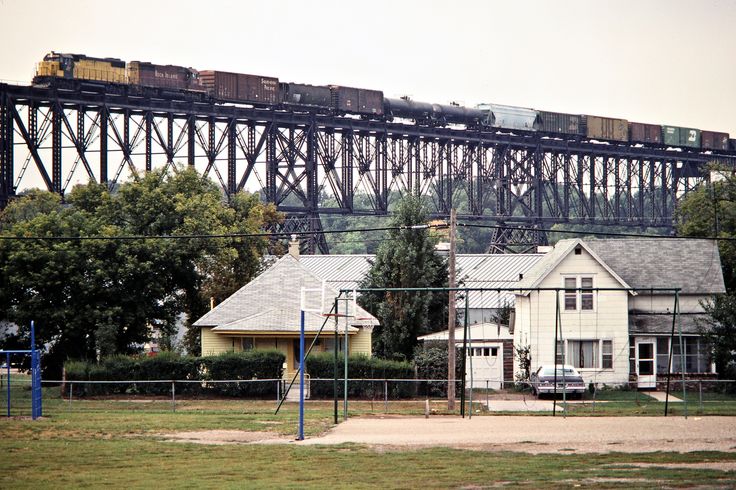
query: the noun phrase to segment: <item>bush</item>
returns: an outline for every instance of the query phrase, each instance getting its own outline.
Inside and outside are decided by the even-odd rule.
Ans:
[[[265,379],[281,379],[285,355],[278,350],[252,350],[242,353],[224,353],[219,355],[202,358],[203,365],[206,372],[206,379],[213,380],[242,380]],[[260,383],[208,383],[208,388],[215,393],[226,396],[250,396],[272,394],[276,392],[275,383],[264,382]]]
[[[116,356],[105,358],[98,362],[69,361],[65,363],[66,379],[70,381],[152,381],[156,380],[189,381],[201,381],[195,382],[179,383],[176,387],[176,393],[189,395],[212,394],[230,396],[260,396],[276,394],[276,383],[206,383],[207,380],[230,380],[281,379],[285,355],[275,350],[262,351],[253,350],[240,353],[230,353],[207,357],[182,356],[168,351],[153,357],[134,357]],[[151,395],[170,395],[172,386],[168,383],[131,383],[74,384],[74,396],[106,395],[125,393],[137,393]]]
[[[420,383],[419,389],[419,393],[424,394],[430,397],[447,397],[448,363],[448,350],[446,342],[432,342],[425,344],[423,348],[418,348],[415,353],[414,361],[417,371],[417,377],[420,379],[439,380],[435,382],[430,381]],[[460,394],[462,378],[462,348],[456,348],[456,393]]]
[[[384,398],[384,383],[376,380],[395,379],[414,379],[414,368],[409,362],[392,361],[361,355],[348,356],[348,377],[353,380],[348,385],[348,396],[352,398]],[[314,353],[307,358],[307,371],[312,379],[326,379],[322,381],[310,381],[310,394],[312,398],[328,398],[333,396],[334,389],[335,361],[334,353]],[[413,396],[416,392],[415,383],[408,382],[389,383],[389,397],[396,398],[405,398]],[[344,378],[344,355],[338,354],[338,378]],[[338,397],[344,396],[344,382],[338,382]]]

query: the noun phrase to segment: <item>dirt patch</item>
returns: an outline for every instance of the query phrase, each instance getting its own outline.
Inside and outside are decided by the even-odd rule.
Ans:
[[[268,432],[245,431],[231,430],[207,430],[203,431],[195,431],[158,434],[164,441],[171,442],[180,442],[213,445],[238,444],[283,444],[292,442],[292,439],[281,437],[275,434]]]
[[[616,464],[606,465],[612,468],[625,467],[633,467],[648,468],[653,467],[671,469],[704,469],[724,471],[736,471],[736,462],[730,461],[723,461],[719,462],[710,462],[688,463],[669,463],[665,464],[657,463],[638,463]]]
[[[715,451],[733,452],[736,445],[736,417],[693,417],[688,419],[668,417],[567,417],[488,416],[465,419],[449,417],[409,418],[354,418],[340,424],[321,437],[307,439],[299,444],[333,444],[352,443],[399,448],[450,447],[490,451],[511,451],[531,453],[554,453],[558,454],[665,451],[670,452]]]

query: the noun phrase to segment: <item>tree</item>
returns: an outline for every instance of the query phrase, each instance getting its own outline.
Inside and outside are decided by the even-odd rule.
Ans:
[[[36,320],[38,343],[51,347],[44,359],[45,366],[58,369],[67,358],[89,359],[101,355],[135,353],[149,337],[153,326],[165,334],[172,334],[182,312],[193,321],[204,313],[210,297],[223,298],[258,272],[260,257],[268,244],[263,238],[169,239],[160,236],[253,233],[280,217],[272,206],[261,204],[254,196],[238,195],[226,204],[217,186],[188,168],[169,175],[162,170],[150,172],[138,180],[121,185],[114,194],[103,185],[93,183],[75,187],[63,206],[58,196],[37,191],[12,202],[0,216],[0,232],[5,236],[50,238],[27,240],[0,240],[0,278],[4,286],[0,291],[0,317],[17,323],[26,334],[30,320]],[[198,335],[191,335],[189,349],[197,349]],[[53,237],[86,237],[82,240],[54,240]],[[120,239],[125,236],[152,237],[145,239]]]
[[[413,288],[446,287],[448,279],[447,262],[434,251],[434,242],[426,228],[409,228],[416,225],[426,224],[427,214],[419,198],[410,196],[400,201],[392,218],[392,226],[402,228],[389,231],[388,237],[379,247],[374,263],[361,285],[362,288]],[[446,326],[446,293],[388,292],[363,293],[359,299],[362,306],[377,317],[381,324],[373,331],[373,350],[378,356],[397,359],[412,359],[418,336]]]
[[[732,175],[721,180],[701,185],[686,196],[679,205],[677,216],[677,233],[682,236],[736,238],[736,178]],[[718,244],[726,290],[726,294],[717,297],[703,305],[709,319],[701,325],[702,333],[712,346],[717,371],[721,377],[729,377],[736,374],[736,302],[736,242],[722,239]],[[717,167],[711,168],[717,172]]]

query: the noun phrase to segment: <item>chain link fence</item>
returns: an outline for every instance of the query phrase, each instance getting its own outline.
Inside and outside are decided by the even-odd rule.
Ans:
[[[306,409],[330,413],[337,404],[340,417],[373,413],[424,416],[439,414],[461,414],[460,401],[464,399],[465,415],[536,413],[558,412],[570,415],[663,415],[666,404],[669,414],[736,415],[736,380],[700,380],[686,381],[683,388],[683,380],[670,380],[669,395],[664,391],[640,391],[635,383],[612,386],[599,383],[588,383],[582,393],[563,393],[563,383],[558,384],[558,393],[535,395],[530,383],[505,383],[494,380],[475,380],[472,389],[466,387],[464,395],[458,382],[456,409],[449,412],[446,394],[447,380],[415,379],[347,379],[347,405],[344,398],[345,379],[308,379],[305,387]],[[290,380],[277,379],[249,380],[229,380],[65,381],[44,381],[44,416],[53,416],[59,413],[102,410],[175,412],[196,410],[253,412],[273,414],[285,395],[285,411],[292,411],[300,399],[298,382],[289,389]],[[30,379],[20,374],[12,377],[9,392],[6,378],[2,379],[0,416],[7,415],[8,392],[10,396],[11,417],[30,415]]]

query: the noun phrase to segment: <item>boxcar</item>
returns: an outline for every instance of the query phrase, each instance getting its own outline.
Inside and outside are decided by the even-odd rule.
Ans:
[[[696,148],[700,148],[701,145],[700,130],[692,128],[688,128],[664,125],[666,126],[662,126],[663,140],[664,144],[670,146],[674,146]]]
[[[633,122],[629,123],[630,141],[635,143],[639,143],[662,144],[662,131],[661,126],[657,125]]]
[[[384,108],[383,103],[383,92],[374,90],[356,88],[332,85],[330,87],[332,94],[332,106],[339,112],[366,115],[374,115],[378,116],[383,115]]]
[[[568,114],[543,111],[538,111],[540,119],[540,130],[546,133],[561,134],[582,135],[586,134],[584,122],[583,118],[579,115],[575,114]]]
[[[179,90],[191,90],[200,91],[204,90],[199,78],[198,72],[192,68],[188,68],[172,65],[159,65],[146,62],[132,61],[128,63],[128,79],[130,84],[150,87]]]
[[[628,141],[629,137],[628,125],[628,121],[623,119],[618,119],[596,116],[586,116],[586,125],[587,129],[586,136],[592,139],[596,139],[622,141]]]
[[[315,107],[330,110],[332,101],[330,88],[325,86],[319,86],[291,83],[282,83],[281,86],[282,95],[284,104],[291,105]]]
[[[277,78],[235,73],[216,71],[200,71],[200,77],[201,83],[210,95],[215,98],[223,101],[262,105],[275,105],[279,103],[279,84]]]
[[[729,150],[729,134],[727,133],[709,131],[703,130],[701,133],[701,144],[703,149],[725,150]]]

